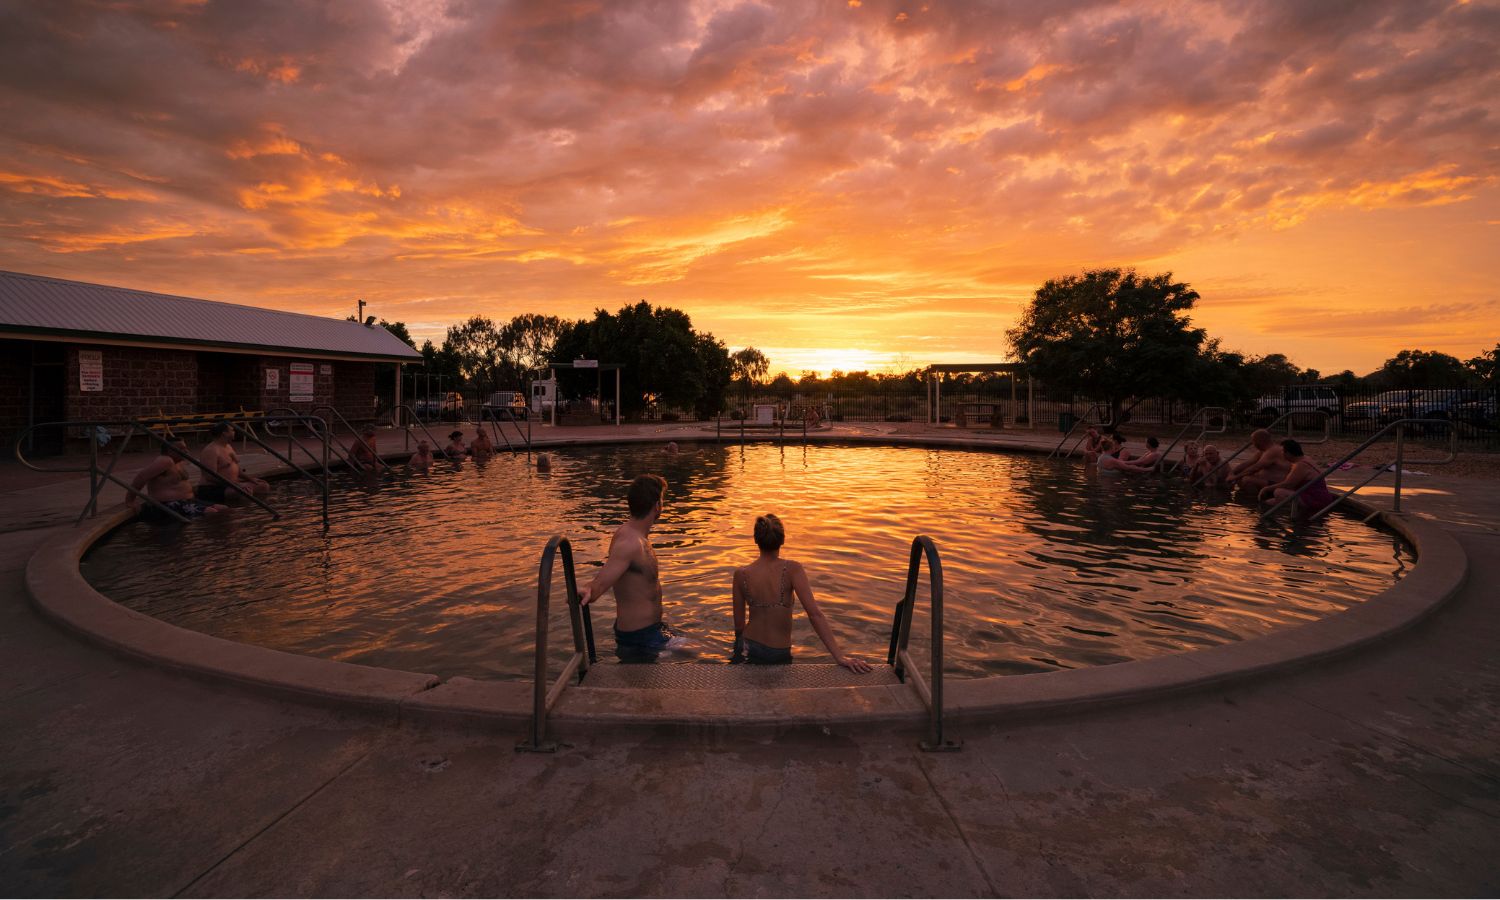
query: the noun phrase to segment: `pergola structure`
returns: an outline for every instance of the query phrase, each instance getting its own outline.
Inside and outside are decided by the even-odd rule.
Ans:
[[[929,407],[928,424],[939,424],[941,413],[941,375],[977,373],[984,374],[1002,373],[1010,375],[1012,408],[1017,403],[1016,388],[1016,375],[1024,371],[1024,366],[1019,363],[979,363],[975,364],[931,364],[925,369],[929,379],[929,396],[933,399]],[[1029,428],[1035,428],[1034,406],[1034,387],[1031,375],[1027,375],[1027,419]]]
[[[578,359],[571,362],[551,362],[547,364],[548,379],[553,385],[552,425],[557,426],[557,408],[559,400],[556,389],[556,369],[594,369],[598,373],[596,394],[602,407],[602,371],[612,369],[615,373],[615,425],[619,426],[621,422],[620,403],[621,384],[619,375],[624,364],[601,363],[597,360]]]

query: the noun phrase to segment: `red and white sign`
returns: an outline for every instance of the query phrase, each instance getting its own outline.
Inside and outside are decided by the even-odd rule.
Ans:
[[[310,402],[314,400],[315,379],[314,372],[314,365],[310,363],[291,363],[290,367],[289,384],[289,401],[294,402]]]
[[[79,386],[81,392],[100,392],[104,391],[103,376],[102,351],[94,350],[79,350],[78,354],[79,368]]]
[[[280,371],[278,368],[267,368],[265,371],[265,390],[269,392],[274,392],[279,390],[280,378],[279,379]]]

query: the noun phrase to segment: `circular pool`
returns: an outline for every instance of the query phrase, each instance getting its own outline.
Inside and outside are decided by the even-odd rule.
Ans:
[[[180,626],[244,643],[386,668],[496,679],[529,679],[534,625],[537,559],[548,536],[571,536],[582,582],[603,559],[610,531],[624,518],[623,487],[639,472],[658,472],[670,482],[664,514],[653,533],[662,568],[667,621],[697,639],[703,658],[727,660],[732,633],[730,573],[756,555],[748,531],[756,513],[777,512],[789,528],[785,555],[802,561],[842,643],[872,658],[883,657],[913,535],[929,534],[942,552],[946,578],[949,675],[975,677],[1106,665],[1248,639],[1335,613],[1391,586],[1415,561],[1409,548],[1392,534],[1337,515],[1309,526],[1259,522],[1255,511],[1217,494],[1190,491],[1176,479],[1100,477],[1077,463],[995,452],[911,447],[753,444],[688,446],[672,457],[653,444],[555,449],[552,473],[538,474],[522,455],[436,466],[430,475],[401,474],[373,480],[338,475],[329,530],[320,523],[320,498],[304,481],[277,482],[269,500],[285,514],[276,522],[250,507],[182,528],[127,524],[93,547],[80,568],[96,589],[131,608]],[[793,636],[799,660],[827,659],[801,616]],[[604,599],[594,610],[601,650],[607,656],[612,600]],[[570,644],[561,612],[555,615],[554,648]],[[925,633],[925,603],[918,608],[917,634]]]

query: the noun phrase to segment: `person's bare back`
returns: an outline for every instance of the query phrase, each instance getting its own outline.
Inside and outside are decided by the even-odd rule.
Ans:
[[[631,517],[614,532],[605,563],[589,584],[580,591],[580,602],[588,605],[612,589],[616,602],[616,618],[614,626],[618,657],[624,662],[653,662],[676,635],[662,622],[662,593],[658,560],[650,543],[650,530],[661,514],[666,482],[658,475],[641,475],[632,482],[626,494]]]
[[[659,563],[650,543],[648,531],[640,526],[639,520],[632,519],[621,525],[612,538],[609,553],[610,563],[620,559],[624,565],[624,570],[613,583],[612,588],[616,602],[616,628],[621,631],[635,631],[662,621],[662,593]]]

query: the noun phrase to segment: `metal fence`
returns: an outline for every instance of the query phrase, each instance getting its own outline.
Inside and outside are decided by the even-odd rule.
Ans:
[[[991,389],[945,385],[939,394],[932,387],[872,392],[805,390],[735,392],[730,396],[728,417],[752,415],[755,405],[775,405],[789,414],[811,407],[833,422],[935,422],[973,427],[994,427],[1059,431],[1093,411],[1093,420],[1108,419],[1105,401],[1051,391],[1043,384],[1026,385],[1023,380],[1013,392],[1006,383]],[[1227,426],[1233,431],[1245,431],[1268,424],[1285,413],[1294,413],[1278,430],[1290,429],[1297,434],[1322,433],[1325,412],[1334,438],[1361,440],[1399,418],[1446,420],[1452,425],[1432,427],[1433,437],[1446,438],[1447,427],[1455,431],[1460,442],[1471,449],[1500,450],[1500,392],[1495,389],[1414,389],[1395,391],[1352,391],[1325,388],[1285,392],[1232,405]],[[1127,401],[1122,424],[1137,433],[1187,424],[1198,406],[1178,400],[1148,398]]]

